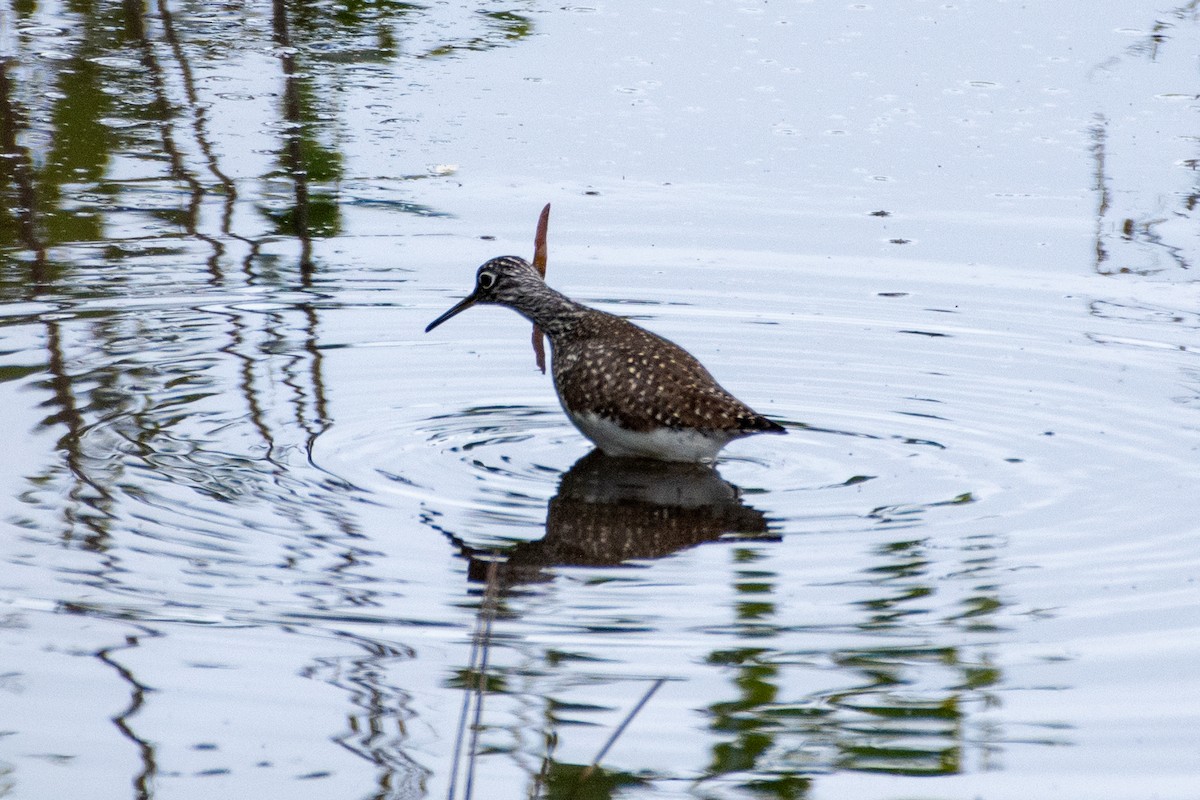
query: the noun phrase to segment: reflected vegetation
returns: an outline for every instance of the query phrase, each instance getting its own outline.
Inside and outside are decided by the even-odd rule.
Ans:
[[[709,707],[712,730],[729,737],[714,749],[707,778],[734,777],[744,787],[771,797],[803,798],[815,777],[834,769],[918,776],[953,775],[965,770],[964,755],[969,749],[984,755],[1000,747],[1003,731],[970,728],[969,709],[996,708],[1002,675],[989,654],[951,646],[908,644],[921,625],[990,630],[989,617],[1003,607],[993,568],[997,543],[992,537],[977,537],[963,561],[963,572],[978,581],[958,616],[934,621],[926,618],[934,609],[937,589],[922,552],[927,543],[919,541],[892,541],[878,548],[875,562],[858,582],[884,594],[860,604],[864,614],[856,628],[882,643],[877,646],[790,653],[770,646],[780,611],[776,597],[781,576],[757,566],[762,556],[751,549],[737,551],[739,603],[734,624],[745,646],[712,653],[709,662],[729,671],[738,697]],[[857,686],[806,696],[791,696],[788,687],[789,672],[797,668],[836,668],[842,677],[854,676]],[[898,635],[904,643],[888,643]]]
[[[370,556],[337,479],[305,475],[307,451],[331,423],[320,341],[322,296],[310,291],[320,271],[312,244],[342,229],[339,184],[346,178],[339,122],[339,68],[386,62],[398,54],[405,24],[427,9],[401,2],[286,3],[222,6],[124,0],[66,7],[22,3],[0,13],[0,40],[15,47],[0,58],[0,300],[36,302],[37,313],[6,318],[40,340],[42,364],[31,347],[0,369],[0,380],[26,382],[44,397],[39,433],[55,436],[56,461],[30,466],[24,514],[12,520],[34,541],[50,540],[100,556],[77,579],[129,599],[130,606],[70,605],[62,611],[111,621],[161,615],[149,607],[180,602],[137,578],[147,551],[161,557],[154,568],[190,587],[238,586],[262,544],[236,530],[278,538],[262,569],[310,573],[311,596],[293,598],[319,613],[374,604],[354,573]],[[386,665],[407,656],[393,645],[363,638],[361,658],[336,661],[335,679],[357,711],[339,744],[379,768],[379,797],[416,797],[426,775],[387,732],[403,719],[405,695],[387,684]],[[159,768],[155,734],[139,731],[139,716],[155,697],[123,656],[157,633],[140,627],[121,642],[93,654],[129,688],[130,702],[111,722],[139,755],[131,795],[152,798]],[[435,48],[479,50],[530,33],[529,21],[514,14],[486,25],[502,33],[487,39],[452,37]],[[213,118],[239,103],[254,105],[262,152],[228,136],[228,121]],[[202,296],[207,289],[268,286],[282,295],[280,302],[237,302],[237,295]],[[399,212],[434,213],[420,204],[396,202]],[[327,678],[328,666],[317,664],[310,677]],[[248,69],[257,72],[254,82],[236,78]]]
[[[10,267],[27,262],[29,291],[76,289],[58,284],[75,247],[111,241],[106,260],[114,266],[140,253],[141,231],[152,228],[154,240],[170,229],[207,248],[207,267],[213,281],[222,282],[233,265],[253,280],[263,244],[283,235],[300,247],[295,264],[302,286],[313,278],[312,240],[340,233],[340,183],[346,178],[338,86],[351,73],[400,58],[443,57],[506,46],[533,34],[532,18],[514,10],[474,10],[475,24],[447,25],[432,7],[402,2],[291,3],[275,0],[268,5],[174,7],[165,0],[122,0],[64,12],[34,4],[17,6],[0,19],[13,50],[0,55],[0,247],[10,248],[4,280],[17,281]],[[245,144],[214,133],[213,109],[249,103],[270,103],[274,116],[257,107],[252,115],[275,140],[270,153],[247,152]],[[418,204],[392,203],[398,210],[435,213]],[[255,71],[254,81],[231,76],[248,69]],[[269,87],[265,68],[275,72],[276,87]],[[258,56],[265,49],[273,53],[274,65]]]
[[[130,689],[130,704],[112,718],[114,724],[124,737],[136,747],[142,767],[132,778],[132,794],[135,800],[149,800],[153,795],[152,786],[158,772],[157,756],[153,744],[138,733],[133,724],[133,718],[145,707],[147,695],[152,689],[141,682],[134,673],[119,660],[118,654],[122,651],[138,647],[142,636],[128,636],[124,644],[100,650],[94,655],[98,660],[112,669]],[[158,635],[149,629],[143,629],[143,635],[148,637]]]
[[[16,49],[0,58],[0,287],[4,298],[75,300],[182,293],[201,286],[270,285],[282,290],[310,290],[318,267],[312,253],[313,241],[341,231],[338,186],[345,176],[337,123],[337,72],[309,69],[317,63],[360,65],[395,58],[405,26],[429,10],[403,2],[288,3],[276,0],[268,6],[174,7],[165,1],[123,0],[64,11],[23,3],[3,15],[4,39]],[[320,297],[311,295],[264,313],[238,307],[154,308],[137,316],[114,310],[41,315],[48,429],[58,430],[61,462],[32,477],[27,501],[61,503],[62,538],[102,551],[118,513],[116,496],[134,490],[130,469],[167,478],[224,501],[260,490],[258,479],[287,483],[285,452],[307,446],[330,424],[318,338]],[[258,174],[247,173],[247,154],[213,137],[212,113],[223,70],[265,44],[271,46],[277,87],[257,98],[276,106],[264,124],[278,135]],[[494,36],[454,35],[431,50],[484,49],[530,35],[531,21],[515,13],[480,12]],[[231,391],[241,398],[244,420],[206,413],[205,404]],[[247,451],[226,453],[212,445],[229,424],[246,426]],[[40,371],[37,366],[4,366],[3,379],[17,380]],[[137,502],[155,505],[153,483],[136,488]],[[279,237],[297,244],[290,259],[279,253]],[[329,510],[341,530],[354,527],[339,511]],[[400,211],[430,212],[422,206],[398,204]],[[203,260],[203,272],[191,272],[195,259]],[[290,397],[279,405],[277,385]]]
[[[1166,92],[1150,95],[1145,86],[1162,86],[1162,74],[1150,70],[1188,61],[1194,54],[1200,30],[1200,4],[1196,0],[1166,9],[1153,20],[1146,20],[1146,31],[1120,55],[1096,67],[1096,73],[1106,78],[1114,102],[1113,112],[1098,110],[1090,130],[1093,156],[1094,190],[1097,200],[1095,244],[1095,270],[1101,274],[1155,274],[1178,270],[1191,271],[1195,266],[1194,254],[1200,241],[1196,233],[1197,217],[1200,213],[1200,154],[1196,148],[1200,133],[1195,124],[1195,95]],[[1155,137],[1140,136],[1140,125],[1132,121],[1127,107],[1134,107],[1154,116],[1162,128]],[[1174,114],[1175,108],[1186,108],[1186,114]],[[1176,146],[1179,142],[1188,143],[1185,151]]]
[[[922,629],[989,635],[1004,631],[995,619],[1005,608],[996,562],[1005,542],[995,535],[966,536],[954,579],[970,586],[948,616],[929,617],[945,607],[924,539],[897,538],[879,545],[864,572],[843,585],[863,587],[876,597],[858,603],[861,615],[852,632],[878,645],[797,651],[784,644],[796,635],[778,597],[784,577],[766,567],[767,552],[753,542],[775,541],[763,514],[741,502],[741,492],[707,467],[612,459],[594,451],[565,472],[547,510],[545,538],[484,551],[450,537],[470,564],[469,577],[482,585],[472,664],[460,672],[455,684],[464,691],[462,760],[469,775],[476,760],[505,747],[481,748],[478,738],[489,730],[484,700],[531,691],[520,676],[543,675],[546,681],[571,663],[552,651],[515,672],[487,665],[498,621],[520,614],[505,596],[523,585],[555,579],[556,567],[604,567],[668,556],[701,543],[723,540],[730,546],[735,603],[729,630],[743,645],[710,653],[706,662],[729,676],[733,697],[707,707],[708,727],[717,738],[706,770],[691,777],[698,791],[711,782],[732,784],[763,797],[803,798],[822,773],[845,770],[915,776],[955,775],[965,771],[968,751],[976,754],[975,769],[989,769],[1008,734],[995,726],[969,723],[972,712],[999,708],[1003,675],[988,649],[920,642]],[[550,747],[528,771],[533,797],[611,797],[654,776],[604,769],[602,765],[559,761]],[[540,729],[522,731],[522,740],[557,742],[592,711],[604,711],[555,698],[552,690],[536,693],[548,705]],[[791,687],[797,670],[835,670],[844,688],[797,696]],[[917,515],[919,508],[873,514],[879,525],[903,534],[895,515]],[[971,502],[965,496],[932,507]],[[682,776],[667,767],[659,777]],[[632,702],[628,684],[621,704]]]
[[[469,563],[468,578],[484,584],[470,665],[459,673],[456,683],[465,693],[453,770],[464,775],[463,799],[471,797],[476,763],[480,756],[479,736],[486,730],[484,707],[487,696],[509,694],[520,682],[503,670],[487,669],[496,616],[516,613],[504,600],[506,593],[522,586],[553,580],[557,569],[609,567],[663,558],[708,542],[778,541],[763,513],[743,503],[741,491],[709,466],[610,457],[594,449],[562,475],[556,495],[548,502],[544,538],[516,543],[506,549],[480,549],[446,533]],[[620,789],[646,783],[648,776],[603,768],[604,756],[629,723],[649,702],[665,678],[659,678],[614,730],[591,764],[559,760],[549,744],[530,773],[530,797],[614,797]],[[547,703],[542,730],[522,732],[521,738],[552,743],[565,734],[575,719],[593,709],[545,695],[537,701]],[[544,653],[546,663],[538,668],[552,673],[572,663],[556,653]],[[456,797],[453,782],[449,796]]]
[[[343,631],[340,635],[348,637],[361,648],[361,654],[346,658],[323,658],[303,673],[305,677],[324,681],[345,691],[349,707],[346,730],[333,738],[337,744],[373,767],[375,790],[364,796],[372,800],[385,800],[423,796],[422,787],[434,772],[412,754],[407,746],[408,726],[416,716],[411,692],[393,683],[389,670],[392,666],[415,658],[416,653],[408,648],[364,637],[350,636]]]

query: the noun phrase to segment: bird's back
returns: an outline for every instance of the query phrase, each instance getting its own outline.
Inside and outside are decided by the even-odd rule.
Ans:
[[[724,434],[729,438],[761,431],[783,431],[781,427],[755,412],[720,386],[704,366],[679,346],[620,317],[589,308],[568,333],[552,336],[554,381],[562,403],[571,415],[594,414],[630,431],[645,432],[664,428],[706,431]]]

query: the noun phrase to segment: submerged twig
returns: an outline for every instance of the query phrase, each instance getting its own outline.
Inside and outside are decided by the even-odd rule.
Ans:
[[[496,614],[496,603],[499,592],[498,562],[494,560],[488,563],[487,584],[476,622],[469,659],[468,674],[473,672],[478,676],[474,686],[465,690],[456,735],[452,761],[452,770],[447,796],[448,800],[454,800],[468,716],[471,711],[471,700],[475,701],[474,712],[471,716],[471,732],[463,795],[464,800],[469,800],[473,794],[474,769],[478,751],[478,741],[481,724],[483,700],[486,689],[487,658],[491,640],[492,624]]]
[[[624,719],[614,730],[594,759],[592,764],[582,771],[579,780],[582,784],[597,769],[609,750],[615,743],[630,723],[646,704],[658,689],[666,682],[667,678],[658,678],[648,689],[639,701],[629,712]]]

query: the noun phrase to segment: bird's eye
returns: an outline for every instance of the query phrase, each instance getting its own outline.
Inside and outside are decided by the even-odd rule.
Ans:
[[[481,272],[478,278],[478,284],[480,288],[486,290],[492,288],[496,281],[496,277],[494,273],[488,272]]]

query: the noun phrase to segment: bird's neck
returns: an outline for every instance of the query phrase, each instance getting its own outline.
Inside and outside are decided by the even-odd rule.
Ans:
[[[575,302],[548,286],[542,286],[539,291],[522,298],[519,302],[513,304],[512,308],[533,322],[553,340],[558,336],[572,329],[590,311],[587,307]]]

